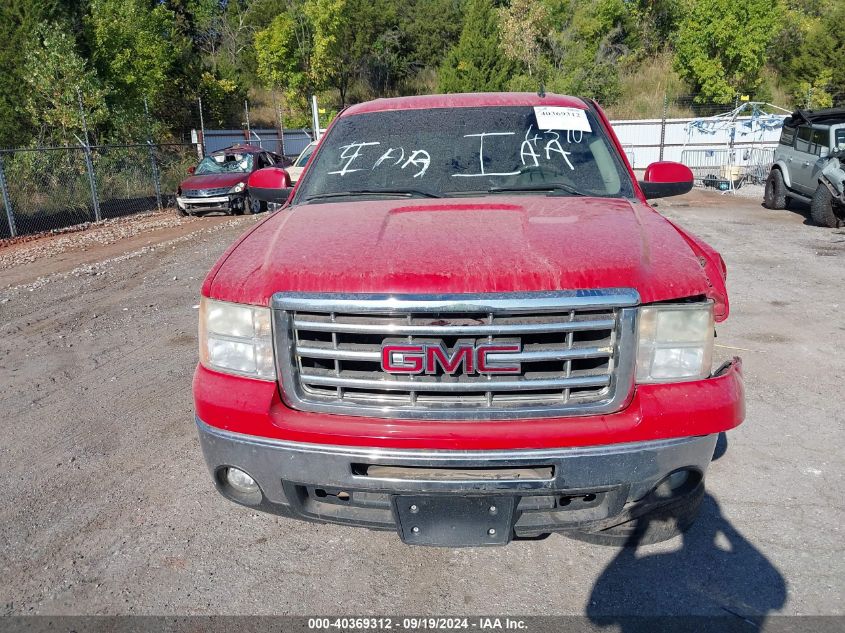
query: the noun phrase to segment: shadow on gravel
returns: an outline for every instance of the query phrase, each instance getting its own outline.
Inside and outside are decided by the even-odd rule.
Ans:
[[[649,554],[639,549],[636,534],[600,575],[593,589],[587,611],[590,620],[597,626],[616,626],[622,632],[661,631],[663,624],[653,616],[723,616],[691,620],[686,630],[707,631],[749,631],[761,629],[767,616],[784,606],[786,595],[786,582],[777,568],[736,530],[722,514],[719,505],[709,493],[703,499],[699,518],[680,538],[681,550]],[[677,627],[679,618],[670,618],[666,626]],[[647,526],[646,522],[636,530],[641,534]]]
[[[717,439],[716,445],[714,449],[714,453],[710,461],[715,461],[721,458],[727,451],[728,447],[728,443],[727,434],[724,432],[720,432]]]
[[[819,228],[812,220],[810,213],[810,205],[802,200],[800,200],[789,198],[786,206],[784,210],[795,214],[802,217],[804,225]],[[761,202],[761,208],[770,212],[771,210],[767,209]]]

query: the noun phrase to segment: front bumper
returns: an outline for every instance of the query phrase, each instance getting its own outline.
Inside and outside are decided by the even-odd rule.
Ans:
[[[712,378],[692,382],[638,385],[628,406],[616,413],[588,416],[501,420],[406,420],[305,412],[292,409],[283,402],[277,383],[220,373],[198,365],[194,378],[193,393],[197,416],[211,426],[240,434],[303,444],[375,447],[386,449],[459,450],[476,451],[537,449],[607,445],[716,434],[737,427],[744,419],[744,391],[739,358],[721,367]]]
[[[177,196],[176,200],[178,207],[189,213],[209,211],[227,211],[225,212],[240,210],[243,206],[244,194],[233,194],[229,195],[212,197],[191,197]]]
[[[480,451],[397,449],[310,444],[239,434],[210,426],[196,418],[203,451],[218,490],[229,499],[248,506],[294,518],[402,531],[395,500],[410,496],[426,499],[442,496],[506,500],[514,506],[508,536],[528,537],[550,532],[589,528],[638,504],[648,503],[649,493],[671,473],[684,469],[700,481],[711,459],[717,434],[702,436],[572,448]],[[231,466],[245,471],[260,485],[260,495],[244,495],[225,483],[225,469]]]

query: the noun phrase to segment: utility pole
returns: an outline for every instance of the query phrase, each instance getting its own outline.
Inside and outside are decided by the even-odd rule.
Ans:
[[[663,107],[661,123],[661,133],[660,138],[659,157],[659,161],[663,161],[666,128],[666,124],[668,109],[668,94],[664,93]]]
[[[316,95],[311,95],[312,122],[314,133],[314,140],[319,141],[320,137],[320,128],[319,115]]]

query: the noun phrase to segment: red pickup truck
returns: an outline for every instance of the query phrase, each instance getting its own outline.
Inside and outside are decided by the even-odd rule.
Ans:
[[[254,173],[249,186],[264,195],[275,186],[287,205],[248,231],[217,262],[202,285],[199,363],[193,385],[200,441],[216,487],[230,501],[290,517],[397,531],[405,543],[443,546],[494,545],[555,532],[598,543],[655,542],[678,534],[695,518],[718,434],[741,423],[745,414],[740,359],[713,368],[714,324],[727,318],[726,267],[718,252],[655,212],[645,200],[690,191],[693,176],[683,164],[653,163],[638,182],[604,113],[594,101],[550,94],[513,93],[427,96],[376,100],[350,107],[336,118],[292,193],[281,170]]]

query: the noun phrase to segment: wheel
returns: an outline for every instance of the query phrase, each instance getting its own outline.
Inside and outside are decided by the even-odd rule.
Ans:
[[[613,518],[613,525],[592,530],[565,531],[564,535],[577,540],[599,545],[620,546],[633,546],[654,544],[668,540],[680,535],[692,525],[698,515],[704,495],[704,480],[700,481],[686,493],[646,512],[637,516],[635,508]]]
[[[811,206],[811,216],[813,221],[820,226],[832,228],[837,228],[840,224],[840,220],[835,213],[833,201],[833,196],[826,186],[820,183],[812,197]]]
[[[264,203],[259,200],[247,196],[244,201],[243,211],[244,215],[250,215],[259,213],[265,210]]]
[[[176,214],[179,216],[184,217],[189,215],[189,213],[177,205],[176,210]]]
[[[781,171],[778,169],[772,169],[766,181],[764,195],[764,206],[770,209],[785,209],[787,205],[786,196],[786,188]]]

